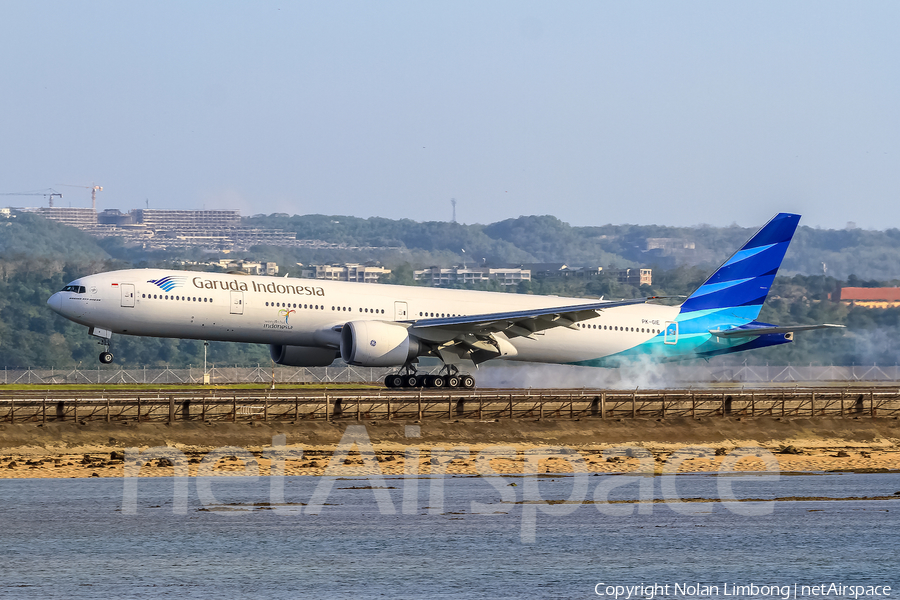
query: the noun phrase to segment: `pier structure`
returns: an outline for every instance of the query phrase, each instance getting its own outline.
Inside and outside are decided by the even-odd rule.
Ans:
[[[295,423],[303,421],[419,421],[437,419],[462,422],[471,421],[564,419],[582,420],[759,418],[766,417],[783,419],[827,417],[860,418],[900,418],[900,387],[851,385],[826,387],[773,387],[724,389],[610,390],[422,390],[406,392],[348,389],[302,390],[218,389],[202,390],[173,387],[156,390],[111,389],[92,391],[53,389],[26,391],[0,391],[0,423],[103,422],[127,423],[196,421],[203,422],[272,422]]]

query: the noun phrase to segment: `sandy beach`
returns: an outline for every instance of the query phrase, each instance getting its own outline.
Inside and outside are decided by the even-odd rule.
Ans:
[[[871,472],[900,471],[900,421],[893,419],[782,419],[778,418],[718,419],[631,420],[529,420],[481,422],[363,422],[358,444],[338,446],[353,422],[280,424],[270,423],[178,423],[172,426],[156,423],[123,425],[92,422],[0,425],[0,478],[68,478],[117,477],[135,473],[139,463],[141,477],[170,477],[177,471],[171,462],[145,451],[163,448],[182,458],[190,474],[241,475],[338,475],[343,476],[421,474],[479,474],[566,473],[577,469],[595,473],[660,473],[712,472],[720,470],[802,472],[845,471]],[[293,451],[283,461],[270,459],[272,442],[275,435],[284,435],[284,450]],[[546,448],[562,448],[570,454],[558,455]]]

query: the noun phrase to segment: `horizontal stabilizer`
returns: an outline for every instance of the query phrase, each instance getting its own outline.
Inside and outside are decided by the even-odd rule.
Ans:
[[[786,334],[801,331],[832,328],[844,328],[844,325],[834,324],[818,324],[814,325],[774,326],[763,325],[755,326],[751,325],[721,330],[709,330],[709,333],[720,338],[731,338],[752,337],[769,334]]]

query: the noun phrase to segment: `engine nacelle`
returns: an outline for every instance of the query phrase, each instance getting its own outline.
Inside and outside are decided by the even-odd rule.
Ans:
[[[353,321],[345,324],[341,332],[341,356],[344,361],[352,365],[371,367],[384,367],[401,366],[411,359],[419,355],[420,345],[417,339],[410,337],[407,328],[395,324],[378,321]]]
[[[273,344],[269,346],[272,359],[276,364],[288,366],[303,367],[321,367],[331,365],[338,356],[338,353],[333,349],[303,346],[281,345],[275,345]]]

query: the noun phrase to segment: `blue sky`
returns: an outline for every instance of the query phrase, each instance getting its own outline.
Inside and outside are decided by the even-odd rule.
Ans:
[[[760,225],[778,210],[803,213],[802,224],[840,229],[851,221],[864,228],[900,227],[900,4],[893,2],[287,2],[2,2],[0,12],[0,193],[54,188],[66,195],[57,205],[90,206],[90,191],[58,184],[99,184],[98,208],[237,208],[243,213],[320,213],[449,221],[454,197],[460,222],[486,223],[526,214],[552,214],[572,224]],[[2,205],[35,205],[41,197],[2,197]]]

